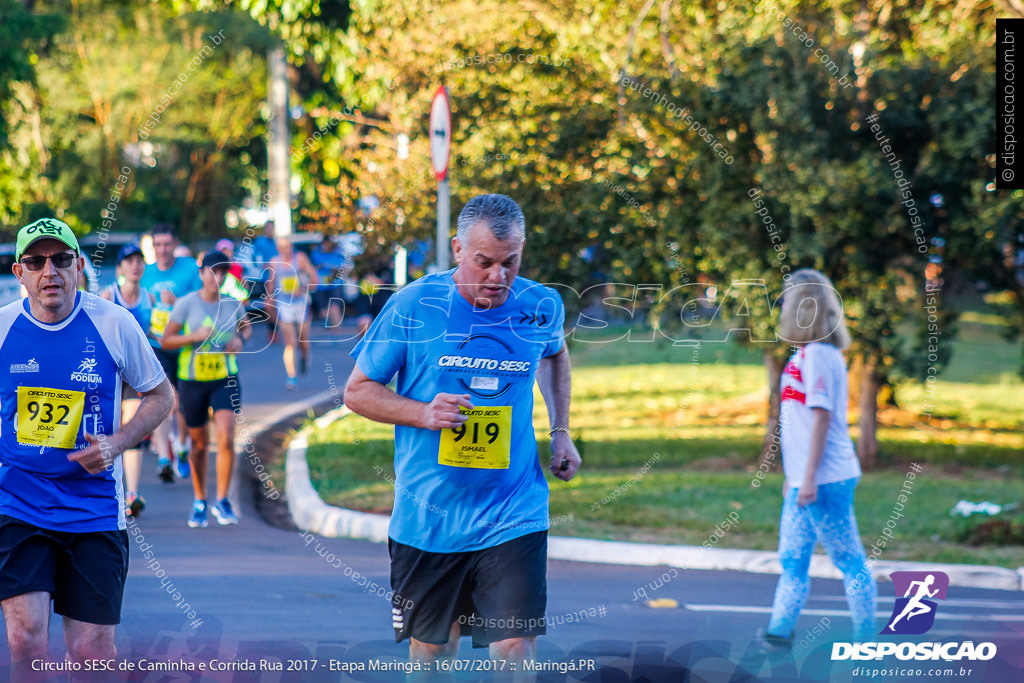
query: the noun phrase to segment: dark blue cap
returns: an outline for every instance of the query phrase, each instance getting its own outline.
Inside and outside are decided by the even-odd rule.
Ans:
[[[201,267],[211,269],[219,267],[227,267],[231,265],[231,260],[221,252],[216,250],[211,250],[204,255],[202,262]]]
[[[117,263],[118,265],[125,259],[137,254],[141,254],[143,253],[139,245],[134,243],[130,243],[121,247],[117,256]]]

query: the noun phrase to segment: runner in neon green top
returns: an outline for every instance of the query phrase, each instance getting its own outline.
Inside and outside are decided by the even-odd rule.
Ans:
[[[224,254],[213,250],[204,257],[200,274],[203,284],[202,289],[184,296],[176,301],[162,339],[163,348],[169,350],[181,349],[178,371],[180,402],[192,443],[190,458],[195,500],[188,524],[192,527],[208,526],[206,494],[208,433],[207,425],[209,409],[213,410],[217,439],[217,500],[211,511],[221,525],[239,523],[227,497],[234,461],[234,415],[240,411],[240,392],[235,354],[241,351],[243,341],[249,334],[243,304],[219,293],[230,263]]]

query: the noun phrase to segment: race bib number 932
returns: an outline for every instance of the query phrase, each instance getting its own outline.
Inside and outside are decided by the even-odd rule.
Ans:
[[[22,444],[68,449],[74,448],[84,411],[85,401],[85,392],[78,391],[19,386],[17,393],[17,441]]]

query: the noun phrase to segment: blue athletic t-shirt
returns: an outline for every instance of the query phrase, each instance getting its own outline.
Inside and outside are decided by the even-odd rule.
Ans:
[[[461,430],[434,430],[395,426],[395,500],[389,534],[395,541],[430,552],[462,552],[491,547],[549,527],[548,488],[538,456],[533,427],[533,387],[539,360],[560,351],[564,342],[564,306],[556,291],[524,278],[516,278],[506,303],[492,309],[474,308],[457,290],[451,270],[422,277],[393,295],[352,354],[361,370],[371,379],[386,385],[397,374],[397,394],[428,403],[439,393],[469,394],[478,414]]]
[[[188,257],[176,257],[172,267],[166,270],[160,270],[156,263],[147,264],[140,283],[141,287],[152,293],[155,299],[149,332],[152,345],[158,347],[174,304],[164,304],[160,293],[168,289],[178,299],[191,292],[196,291],[202,287],[198,266],[195,259]]]
[[[151,293],[144,289],[140,289],[137,301],[134,306],[129,306],[123,295],[116,280],[110,287],[113,301],[124,308],[129,311],[139,324],[143,331],[148,335],[151,325],[151,317],[155,302],[155,298]]]
[[[42,528],[74,532],[86,532],[125,529],[121,458],[115,458],[112,469],[91,475],[80,464],[67,460],[69,454],[89,446],[83,434],[110,435],[121,426],[122,380],[141,393],[152,390],[165,380],[165,374],[137,321],[126,309],[87,292],[78,292],[74,311],[60,323],[45,324],[31,316],[27,298],[0,308],[0,359],[7,371],[0,373],[0,512]]]
[[[337,245],[333,251],[326,251],[320,246],[318,246],[311,251],[310,258],[312,263],[317,270],[320,284],[336,284],[336,273],[346,265],[346,256]]]

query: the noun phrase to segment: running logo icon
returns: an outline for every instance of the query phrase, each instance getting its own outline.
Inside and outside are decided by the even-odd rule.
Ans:
[[[888,625],[879,633],[884,634],[916,635],[925,633],[933,626],[938,604],[934,600],[945,600],[949,583],[948,575],[939,571],[899,571],[890,574],[897,598]]]
[[[85,382],[94,384],[98,384],[102,383],[102,378],[99,374],[94,372],[97,362],[95,358],[88,358],[81,361],[78,369],[70,374],[71,381]]]

